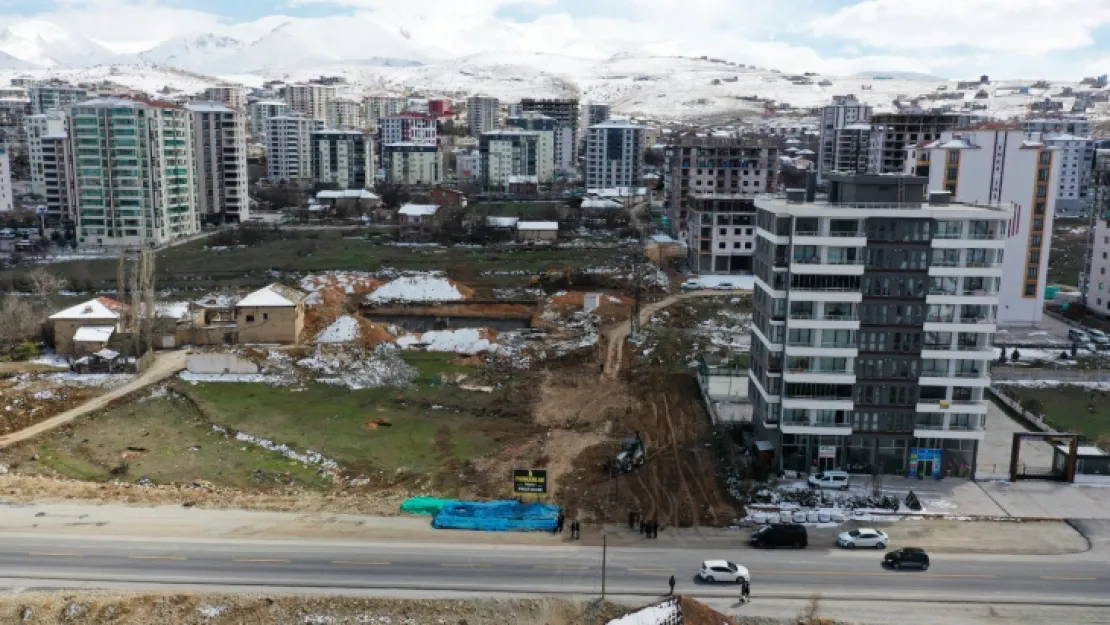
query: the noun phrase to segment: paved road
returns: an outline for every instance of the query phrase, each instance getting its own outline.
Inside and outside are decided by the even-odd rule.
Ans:
[[[582,547],[537,548],[494,545],[349,544],[231,541],[162,541],[154,539],[66,538],[8,534],[0,536],[0,578],[93,582],[131,582],[143,586],[182,584],[287,589],[417,589],[425,591],[504,592],[596,594],[601,590],[602,550]],[[831,599],[939,599],[970,602],[1032,601],[1041,604],[1099,604],[1107,601],[1110,567],[1105,558],[1064,558],[1016,556],[937,556],[929,572],[897,572],[881,570],[878,552],[822,551],[718,551],[616,548],[607,550],[607,593],[656,596],[665,590],[668,576],[675,574],[678,592],[707,597],[733,597],[736,586],[700,584],[693,577],[703,558],[732,557],[751,570],[755,595],[769,597],[806,597],[818,592]]]

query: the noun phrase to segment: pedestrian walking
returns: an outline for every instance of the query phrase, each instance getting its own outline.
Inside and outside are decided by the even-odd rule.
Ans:
[[[563,531],[565,520],[564,513],[560,512],[557,518],[556,533],[560,533]]]
[[[579,533],[580,524],[577,520],[572,522],[571,529],[571,538],[575,540],[579,539],[580,536]]]
[[[748,603],[750,600],[750,584],[749,580],[745,578],[742,583],[741,592],[742,595],[741,600],[742,603]]]
[[[646,534],[645,533],[645,524],[646,524],[645,520],[641,518],[640,520],[639,518],[639,533],[642,535]]]
[[[630,510],[628,517],[628,526],[629,530],[634,529],[636,517],[636,513],[631,511]]]
[[[673,596],[674,594],[674,589],[676,581],[674,576],[672,575],[671,575],[668,582],[669,584],[669,595]]]
[[[653,538],[658,538],[659,524],[656,520],[653,524],[652,530],[653,534]]]

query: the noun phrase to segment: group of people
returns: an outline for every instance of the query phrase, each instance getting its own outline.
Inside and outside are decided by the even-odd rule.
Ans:
[[[572,521],[570,524],[570,539],[575,540],[580,539],[580,521]],[[565,526],[565,518],[564,514],[560,512],[557,519],[556,533],[562,533]]]
[[[634,529],[638,521],[639,526],[639,533],[647,538],[657,538],[659,526],[658,522],[654,520],[644,520],[639,513],[629,512],[628,523],[629,529]]]

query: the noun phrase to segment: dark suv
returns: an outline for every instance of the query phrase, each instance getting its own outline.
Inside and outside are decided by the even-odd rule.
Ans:
[[[912,568],[918,568],[923,571],[928,570],[930,563],[930,559],[926,552],[920,548],[903,548],[894,551],[888,552],[884,558],[883,564],[893,569]]]
[[[797,549],[802,549],[808,545],[808,537],[806,528],[799,524],[778,524],[764,526],[751,533],[750,544],[754,547],[774,548],[779,547],[791,547]]]

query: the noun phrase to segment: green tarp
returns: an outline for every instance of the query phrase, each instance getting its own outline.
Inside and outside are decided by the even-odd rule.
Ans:
[[[445,505],[458,503],[458,500],[429,497],[413,497],[404,501],[400,507],[401,511],[408,514],[419,515],[435,516]]]

